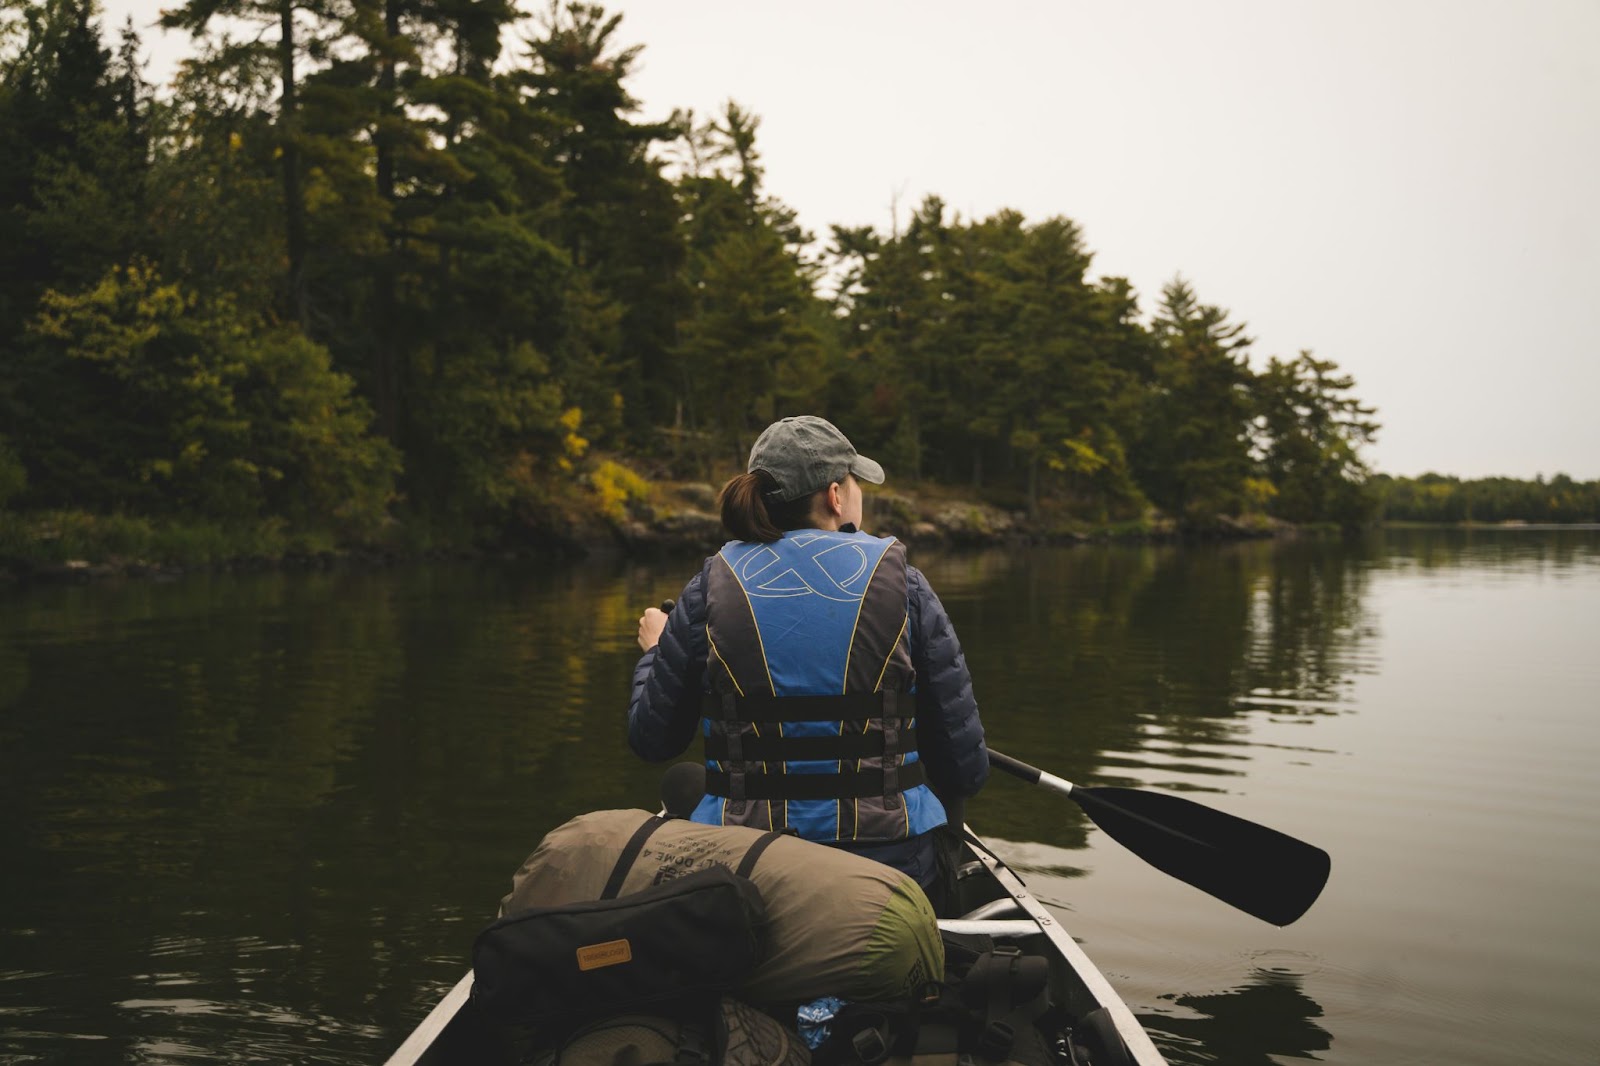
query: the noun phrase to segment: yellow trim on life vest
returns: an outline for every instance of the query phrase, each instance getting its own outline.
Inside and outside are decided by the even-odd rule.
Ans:
[[[874,691],[880,691],[884,675],[895,651],[906,634],[909,623],[909,613],[903,620],[901,630],[892,644],[874,687]],[[904,837],[909,838],[909,790],[904,790],[900,793],[902,801],[901,807],[904,813]],[[906,757],[903,752],[897,756],[900,767],[906,765]],[[909,721],[913,726],[915,720],[913,716]]]
[[[891,647],[878,676],[873,691],[881,691],[883,677],[886,672],[887,666],[892,659],[895,652],[898,648],[902,639],[905,635],[909,624],[909,613],[903,620],[901,629]]]
[[[718,557],[729,570],[735,581],[736,585],[746,600],[757,637],[763,666],[767,674],[768,690],[770,694],[776,695],[776,689],[770,674],[770,665],[765,651],[760,624],[755,612],[748,593],[738,575],[723,553],[719,551]]]
[[[842,839],[842,799],[835,798],[835,841]],[[842,737],[845,726],[845,720],[839,720],[836,735]],[[836,761],[835,774],[842,772],[842,759]]]
[[[909,807],[910,803],[909,796],[910,790],[902,790],[900,794],[901,806],[904,816],[904,827],[903,838],[910,838],[910,832]],[[906,764],[906,756],[902,753],[899,757],[899,765],[903,768]]]
[[[707,632],[708,644],[710,651],[723,666],[738,695],[742,697],[744,693],[732,671],[730,666],[717,649],[714,641],[711,637],[708,625]]]
[[[766,800],[765,804],[768,820],[768,828],[770,832],[775,829],[773,814],[773,804],[771,800]],[[755,736],[760,737],[759,723],[752,720],[750,724]],[[761,764],[763,773],[770,773],[770,766],[764,759]],[[779,721],[779,737],[783,736],[783,724]],[[787,800],[783,800],[785,807],[785,819],[787,822]],[[786,774],[786,764],[782,764],[784,768]]]
[[[890,537],[890,542],[884,549],[874,564],[872,573],[863,589],[862,597],[858,602],[857,614],[851,630],[850,641],[847,647],[847,655],[844,668],[844,675],[841,686],[841,693],[847,692],[848,688],[850,658],[853,651],[854,640],[859,626],[859,619],[878,568],[894,544],[897,538]]]
[[[859,840],[859,827],[860,819],[859,815],[860,807],[860,797],[852,799],[852,806],[854,819],[851,840]],[[855,771],[860,772],[862,765],[862,760],[858,757],[855,761]],[[864,726],[864,732],[867,727]]]

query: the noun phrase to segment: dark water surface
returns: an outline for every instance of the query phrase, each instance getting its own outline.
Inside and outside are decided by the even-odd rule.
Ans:
[[[1600,1063],[1600,531],[1391,532],[1359,544],[1308,542],[1189,548],[1085,548],[963,556],[914,553],[943,597],[967,648],[992,745],[1080,783],[1166,788],[1316,842],[1334,855],[1333,877],[1322,901],[1290,929],[1270,928],[1154,871],[1089,826],[1070,803],[997,776],[967,814],[1080,938],[1174,1063]],[[470,941],[543,831],[586,809],[653,805],[659,772],[626,754],[622,726],[638,609],[677,592],[694,563],[545,572],[528,566],[444,565],[386,573],[287,574],[0,589],[0,1063],[380,1062],[464,969]]]

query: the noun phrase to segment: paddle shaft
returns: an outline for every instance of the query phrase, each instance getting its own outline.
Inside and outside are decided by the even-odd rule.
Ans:
[[[1035,784],[1070,797],[1075,788],[1072,783],[991,748],[988,753],[990,765],[998,767],[1008,773],[1030,783]]]

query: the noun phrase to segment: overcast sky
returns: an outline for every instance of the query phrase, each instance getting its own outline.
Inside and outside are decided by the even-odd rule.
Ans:
[[[1079,223],[1095,256],[1093,273],[1129,277],[1147,313],[1176,273],[1250,329],[1256,363],[1308,349],[1348,371],[1385,428],[1367,458],[1385,473],[1600,477],[1600,357],[1592,323],[1600,289],[1600,4],[1592,0],[1325,0],[1100,0],[966,0],[613,0],[621,43],[645,45],[631,88],[649,119],[683,106],[709,115],[730,98],[757,114],[769,192],[790,204],[820,237],[831,223],[889,226],[894,203],[903,216],[930,192],[968,219],[1015,207],[1034,222],[1060,214]],[[152,74],[161,77],[187,43],[151,30]],[[104,0],[112,20],[153,21],[160,2]]]

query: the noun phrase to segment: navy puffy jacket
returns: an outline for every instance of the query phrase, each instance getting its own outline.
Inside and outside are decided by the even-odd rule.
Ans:
[[[918,749],[931,785],[941,795],[968,797],[976,794],[988,776],[988,756],[969,672],[956,635],[944,608],[919,569],[906,567],[912,665],[916,673]],[[636,665],[628,719],[629,744],[638,756],[651,761],[667,761],[687,751],[698,733],[708,651],[704,569],[685,586],[656,647],[644,653]]]

